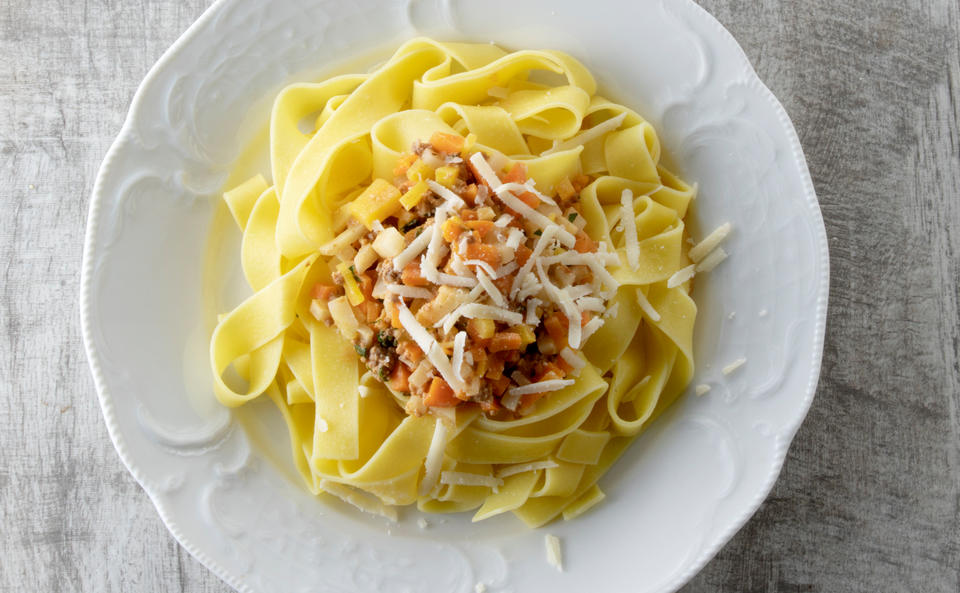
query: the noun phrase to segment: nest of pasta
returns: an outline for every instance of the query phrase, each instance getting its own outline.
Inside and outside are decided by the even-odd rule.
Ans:
[[[271,122],[271,182],[259,174],[224,195],[244,235],[240,259],[254,294],[220,319],[210,344],[217,398],[234,407],[266,393],[287,420],[295,464],[314,493],[328,492],[366,510],[394,517],[395,506],[414,503],[431,513],[477,509],[475,521],[511,510],[531,526],[578,515],[604,498],[596,482],[635,436],[685,389],[693,371],[691,344],[696,307],[688,295],[694,273],[718,262],[717,240],[692,254],[684,219],[695,190],[663,167],[656,132],[637,112],[599,96],[591,74],[569,55],[547,51],[506,52],[492,45],[450,44],[420,38],[407,43],[374,72],[288,86],[276,99]],[[553,85],[533,81],[544,70],[564,81]],[[313,131],[302,131],[303,119],[318,113]],[[229,366],[243,379],[237,383],[225,379]]]

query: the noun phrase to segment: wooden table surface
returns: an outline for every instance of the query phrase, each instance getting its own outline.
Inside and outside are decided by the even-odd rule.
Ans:
[[[960,592],[960,211],[960,57],[958,0],[702,0],[702,4],[729,28],[793,119],[807,156],[825,218],[831,251],[830,311],[820,387],[810,413],[791,448],[778,484],[758,513],[683,591],[687,592]],[[177,545],[114,451],[101,416],[81,342],[77,304],[82,244],[89,196],[100,161],[120,128],[137,85],[162,52],[207,8],[204,0],[83,1],[3,0],[0,11],[0,591],[140,591],[221,592],[230,590]]]

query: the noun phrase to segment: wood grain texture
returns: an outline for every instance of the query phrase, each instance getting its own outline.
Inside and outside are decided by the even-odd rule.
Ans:
[[[785,105],[800,134],[824,213],[831,249],[831,303],[822,376],[817,398],[790,451],[780,480],[758,514],[683,591],[687,593],[729,592],[960,591],[960,147],[960,16],[956,0],[701,0],[740,41],[760,75]],[[99,162],[119,130],[135,88],[157,58],[206,7],[206,1],[70,2],[7,0],[0,7],[0,343],[0,591],[144,591],[225,592],[230,590],[174,543],[143,492],[123,468],[107,436],[81,345],[77,307],[80,262],[88,199]]]

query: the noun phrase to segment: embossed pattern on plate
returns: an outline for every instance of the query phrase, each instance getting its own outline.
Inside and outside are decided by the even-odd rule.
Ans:
[[[451,0],[293,1],[219,0],[172,46],[141,84],[120,135],[105,158],[93,192],[84,255],[81,302],[85,344],[108,428],[121,458],[152,499],[171,532],[189,552],[239,591],[420,592],[469,593],[479,581],[490,591],[580,591],[595,585],[602,573],[606,591],[661,592],[676,590],[707,562],[757,508],[775,481],[792,437],[805,416],[817,384],[825,324],[828,270],[825,230],[798,139],[783,108],[759,80],[736,42],[713,18],[689,0],[482,2]],[[314,79],[357,57],[383,58],[403,40],[419,33],[440,38],[496,42],[508,48],[557,48],[583,59],[608,94],[640,111],[654,123],[676,168],[702,188],[692,223],[697,236],[729,219],[736,229],[725,248],[732,256],[697,284],[696,383],[708,383],[713,390],[699,399],[690,392],[634,444],[600,483],[609,496],[602,506],[575,521],[531,532],[509,516],[474,525],[465,516],[427,516],[428,527],[420,527],[416,511],[406,511],[398,524],[363,515],[336,501],[310,497],[289,465],[285,432],[266,402],[227,413],[218,406],[206,385],[202,258],[217,195],[239,150],[264,125],[273,95],[289,81]],[[544,561],[543,532],[563,538],[567,570],[559,574]],[[721,368],[742,356],[748,363],[728,376]]]

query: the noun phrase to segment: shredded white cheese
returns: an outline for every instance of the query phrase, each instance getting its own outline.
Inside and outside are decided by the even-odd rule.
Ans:
[[[737,370],[747,362],[745,358],[740,358],[721,368],[724,375],[728,375]]]
[[[582,369],[586,365],[586,361],[581,357],[572,351],[569,347],[565,347],[559,352],[560,357],[575,370],[578,371]]]
[[[467,335],[463,330],[457,333],[454,339],[454,346],[452,358],[452,364],[455,374],[463,381],[465,381],[462,370],[464,359],[464,352]]]
[[[393,260],[393,266],[396,271],[402,271],[405,266],[416,258],[427,246],[433,236],[432,229],[433,223],[426,228],[398,255]]]
[[[597,316],[592,318],[582,329],[582,342],[584,343],[605,323],[602,317]]]
[[[639,266],[639,245],[637,235],[636,221],[633,206],[633,195],[632,191],[628,189],[624,189],[621,195],[621,223],[624,227],[623,233],[627,260],[630,266],[635,269]]]
[[[455,193],[446,187],[433,180],[427,180],[426,182],[430,189],[448,203],[452,207],[458,210],[466,206],[465,202]]]
[[[556,235],[556,230],[560,228],[556,226],[547,229],[543,232],[535,245],[533,250],[526,262],[520,269],[515,278],[511,288],[511,297],[515,298],[521,287],[522,283],[526,282],[528,277],[534,266],[538,264],[540,256]]]
[[[525,463],[508,465],[501,467],[496,476],[501,479],[518,474],[536,470],[553,468],[560,466],[555,461],[549,460],[540,461]]]
[[[468,265],[472,265],[483,270],[487,272],[488,276],[495,278],[497,278],[497,271],[488,263],[482,260],[468,259],[469,260],[464,260],[464,264]]]
[[[448,471],[442,471],[440,479],[441,484],[471,486],[484,486],[496,489],[503,484],[503,480],[490,475],[484,475],[464,472]]]
[[[433,295],[432,292],[425,288],[394,284],[385,285],[387,292],[398,295],[405,298],[418,299],[432,299]]]
[[[501,399],[501,404],[506,408],[512,411],[516,411],[518,405],[522,394],[518,394],[507,392]]]
[[[523,317],[521,314],[499,307],[474,303],[468,303],[458,307],[459,312],[459,316],[470,318],[491,319],[514,325],[523,323]]]
[[[425,472],[418,491],[419,496],[424,496],[430,493],[436,485],[441,470],[444,450],[446,448],[447,440],[448,428],[446,423],[438,419],[435,423],[434,433],[431,442],[424,464]]]
[[[553,153],[574,148],[583,145],[604,135],[609,132],[618,129],[623,122],[627,114],[622,113],[590,128],[564,141],[541,153],[541,156],[546,156]]]
[[[506,307],[507,303],[503,296],[490,278],[482,269],[477,269],[477,279],[481,287],[482,286],[496,306],[501,307]]]
[[[718,247],[697,264],[696,269],[697,272],[708,272],[712,270],[723,261],[727,258],[727,254],[722,247]]]
[[[536,312],[537,307],[542,304],[541,300],[536,298],[530,298],[526,303],[526,310],[525,323],[535,328],[539,325],[540,319]]]
[[[470,288],[474,287],[478,284],[475,278],[460,276],[437,272],[436,275],[436,284]]]
[[[578,307],[581,311],[585,311],[600,312],[605,310],[604,302],[602,298],[596,297],[585,296],[575,300]]]
[[[316,432],[324,433],[328,431],[329,427],[327,421],[322,418],[317,418],[315,421],[315,428]]]
[[[437,266],[442,256],[441,249],[445,247],[443,242],[442,227],[447,217],[447,209],[442,207],[435,210],[435,216],[430,239],[426,249],[426,253],[421,261],[421,275],[429,281],[435,284],[439,283]]]
[[[693,262],[697,263],[707,255],[725,239],[729,234],[732,228],[731,224],[728,222],[719,226],[701,241],[689,250],[688,255]]]
[[[636,291],[636,297],[641,309],[652,321],[656,322],[660,321],[661,317],[659,313],[655,310],[643,292],[638,288]]]
[[[711,389],[710,385],[706,384],[698,384],[695,388],[695,394],[698,396],[702,396],[709,392]]]
[[[695,264],[691,264],[679,270],[670,276],[670,277],[667,281],[667,288],[674,288],[679,286],[693,278],[695,274]]]
[[[498,227],[503,228],[507,227],[513,219],[513,216],[509,214],[503,214],[496,220],[494,224]]]
[[[570,347],[575,349],[580,347],[582,338],[581,313],[574,302],[569,296],[566,290],[557,288],[550,280],[541,263],[538,261],[536,265],[538,274],[545,291],[555,303],[559,305],[564,314],[568,320],[568,343]]]
[[[508,237],[505,243],[505,246],[511,249],[516,249],[525,238],[525,235],[522,230],[515,228],[511,228],[509,232]]]
[[[521,386],[513,387],[507,390],[507,393],[513,395],[523,395],[556,391],[575,383],[575,380],[563,379],[550,379],[552,380],[541,381]]]
[[[563,564],[560,540],[555,536],[551,534],[547,534],[545,537],[545,542],[547,562],[561,572],[563,571]]]

